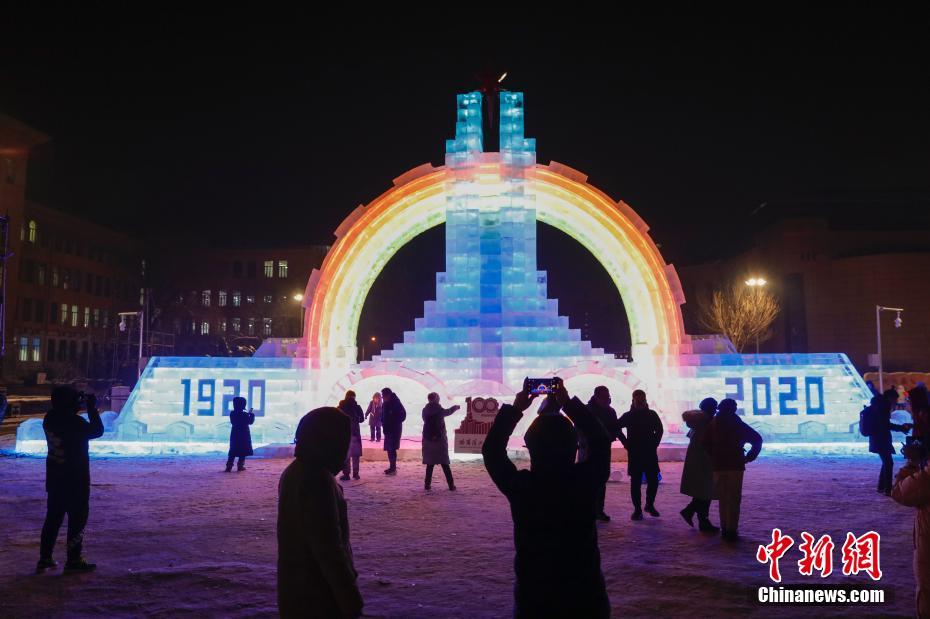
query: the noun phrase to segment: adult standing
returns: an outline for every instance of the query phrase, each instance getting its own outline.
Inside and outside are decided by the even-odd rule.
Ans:
[[[422,459],[427,468],[424,483],[425,490],[430,490],[434,466],[440,464],[450,491],[456,490],[451,470],[448,446],[448,438],[445,423],[445,417],[454,414],[461,406],[455,405],[447,409],[440,406],[440,397],[436,392],[428,394],[428,402],[422,411],[423,426],[422,441]]]
[[[362,614],[363,602],[354,565],[346,503],[341,486],[333,479],[344,463],[350,438],[349,420],[343,412],[329,406],[312,410],[300,420],[296,433],[295,460],[286,467],[280,478],[277,523],[278,560],[277,565],[277,594],[280,617],[287,618],[357,617]]]
[[[720,529],[709,521],[709,509],[713,494],[713,467],[710,456],[704,448],[703,441],[718,404],[714,398],[706,398],[700,403],[699,410],[683,412],[682,418],[689,429],[688,436],[690,440],[687,450],[683,469],[680,490],[683,495],[692,497],[691,501],[680,513],[687,523],[693,527],[693,517],[697,513],[699,524],[699,529],[704,532],[716,532]]]
[[[231,472],[234,459],[238,458],[237,471],[245,470],[244,462],[246,457],[254,454],[251,441],[250,426],[255,422],[255,414],[250,410],[245,412],[246,398],[236,396],[233,400],[233,409],[230,413],[229,418],[232,428],[230,434],[230,442],[225,471]]]
[[[364,414],[356,399],[355,391],[350,390],[345,393],[345,398],[340,402],[338,408],[349,417],[351,436],[348,450],[343,467],[343,473],[340,479],[344,481],[349,480],[350,468],[350,460],[352,476],[356,480],[360,479],[359,472],[359,466],[362,449],[360,430],[360,424],[364,419]]]
[[[892,488],[893,464],[892,455],[896,453],[892,443],[891,431],[907,432],[911,429],[909,424],[895,424],[891,422],[891,412],[893,404],[897,402],[897,390],[888,389],[883,395],[872,397],[867,413],[869,422],[869,452],[879,455],[882,463],[880,471],[877,492],[890,496]]]
[[[400,447],[403,423],[406,418],[406,411],[398,396],[389,388],[385,387],[381,390],[382,396],[382,422],[384,434],[383,448],[388,453],[389,467],[384,471],[386,475],[396,475],[397,452]]]
[[[610,521],[610,517],[605,512],[606,486],[610,476],[611,450],[611,444],[620,434],[617,412],[611,407],[611,396],[608,388],[602,385],[595,388],[593,393],[587,405],[592,414],[603,427],[609,439],[607,443],[599,442],[592,446],[585,441],[583,435],[579,435],[579,445],[584,447],[584,455],[580,455],[580,460],[591,459],[599,474],[599,483],[596,501],[596,519],[605,522]]]
[[[654,517],[660,516],[654,505],[659,483],[658,449],[663,433],[663,426],[657,413],[649,408],[645,392],[641,390],[634,390],[630,410],[622,415],[618,421],[620,441],[628,451],[628,472],[631,479],[631,497],[634,508],[631,520],[642,520],[641,493],[641,480],[645,474],[647,482],[647,491],[645,511]],[[623,429],[628,430],[624,436]]]
[[[718,414],[711,420],[703,441],[705,450],[709,453],[714,471],[714,489],[719,507],[722,538],[727,541],[736,541],[738,537],[738,525],[740,513],[742,486],[746,463],[754,461],[760,453],[763,440],[758,433],[739,418],[735,400],[728,398],[720,402]],[[744,448],[747,443],[751,445],[749,452],[745,453]]]
[[[82,406],[81,395],[72,386],[59,386],[52,391],[51,398],[52,407],[45,417],[42,425],[46,435],[48,450],[46,461],[46,489],[48,494],[47,511],[41,534],[40,556],[37,566],[37,572],[58,566],[52,557],[55,542],[65,515],[68,515],[66,571],[89,571],[96,568],[95,564],[87,562],[82,556],[83,536],[89,513],[90,476],[89,461],[89,441],[102,436],[104,429],[97,406],[96,398],[93,394],[86,396],[87,421],[78,415]]]
[[[380,392],[375,392],[371,400],[368,405],[365,415],[369,423],[371,435],[371,442],[381,441],[382,413],[382,397]]]
[[[916,584],[916,616],[920,618],[930,617],[930,465],[922,467],[923,454],[921,449],[915,445],[908,445],[902,449],[908,463],[898,472],[891,496],[899,504],[916,508],[913,536],[914,545],[913,566]]]

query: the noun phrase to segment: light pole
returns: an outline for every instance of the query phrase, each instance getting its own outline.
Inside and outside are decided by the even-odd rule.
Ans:
[[[892,311],[896,312],[896,317],[894,321],[895,328],[900,328],[904,322],[901,318],[901,314],[904,310],[901,308],[888,307],[876,305],[876,320],[877,342],[878,369],[879,375],[879,392],[884,393],[883,382],[883,370],[882,353],[881,334],[880,313],[883,311]]]
[[[299,314],[300,329],[299,327],[300,338],[302,339],[304,334],[304,315],[305,309],[301,302],[303,301],[304,295],[300,293],[296,293],[291,297],[294,301],[298,302],[300,311]]]
[[[119,312],[120,319],[119,330],[125,332],[127,329],[126,316],[134,316],[138,317],[139,333],[137,368],[137,383],[141,376],[141,360],[143,355],[144,311],[140,310],[141,311],[129,312]]]
[[[365,345],[363,342],[361,354],[361,359],[359,360],[364,360],[366,355],[365,353],[366,353]],[[372,336],[368,339],[373,344],[377,342],[377,340],[376,336]]]
[[[745,281],[745,284],[754,290],[757,289],[761,290],[767,283],[767,280],[761,277],[751,277]],[[756,355],[760,354],[759,353],[759,338],[757,333],[755,338],[756,350]]]

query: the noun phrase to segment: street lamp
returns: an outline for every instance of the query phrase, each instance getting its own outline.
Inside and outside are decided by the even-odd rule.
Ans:
[[[125,312],[119,312],[117,316],[120,316],[119,330],[122,332],[126,332],[128,327],[126,320],[126,316],[135,316],[138,318],[139,328],[139,335],[137,369],[137,383],[141,376],[141,362],[143,354],[144,312],[140,309],[139,311]]]
[[[751,288],[756,289],[761,289],[767,284],[767,280],[761,277],[751,277],[745,281],[745,284]],[[760,354],[759,353],[759,339],[757,333],[756,338],[756,355]]]
[[[300,308],[300,313],[299,317],[300,323],[300,338],[303,339],[304,329],[304,315],[305,309],[301,303],[304,299],[304,295],[300,293],[297,293],[292,296],[292,299],[298,303]]]
[[[366,353],[365,345],[364,343],[362,344],[361,359],[359,360],[364,360],[366,355],[365,353]],[[370,336],[369,341],[373,344],[377,342],[377,337],[375,336]]]
[[[878,373],[879,371],[879,392],[884,393],[883,382],[883,370],[882,353],[881,334],[880,313],[883,311],[892,311],[896,312],[896,317],[893,324],[896,328],[900,328],[903,323],[900,312],[904,312],[903,308],[888,307],[876,305],[876,319],[877,341]]]

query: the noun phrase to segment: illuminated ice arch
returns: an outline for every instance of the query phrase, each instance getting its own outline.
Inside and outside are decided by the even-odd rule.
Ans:
[[[623,300],[631,333],[632,353],[638,367],[657,377],[669,366],[670,357],[690,350],[690,340],[684,333],[680,305],[685,301],[674,267],[667,265],[648,233],[648,226],[624,201],[617,202],[586,182],[586,176],[566,166],[554,162],[549,165],[537,165],[527,174],[538,220],[558,228],[586,247],[608,272]],[[308,283],[304,302],[307,307],[304,346],[313,368],[338,372],[347,370],[356,359],[357,330],[364,301],[375,279],[398,249],[429,228],[444,223],[450,182],[446,168],[424,164],[395,179],[394,187],[366,206],[360,206],[335,230],[336,240],[320,269],[313,272]],[[478,173],[491,185],[501,176],[497,153],[485,153]]]

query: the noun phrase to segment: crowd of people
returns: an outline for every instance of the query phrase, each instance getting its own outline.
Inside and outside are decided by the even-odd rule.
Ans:
[[[629,411],[617,416],[607,387],[597,386],[587,404],[569,394],[560,382],[546,396],[523,438],[530,457],[530,469],[519,470],[506,453],[512,433],[537,395],[525,390],[500,409],[483,444],[482,455],[488,475],[510,504],[513,523],[515,557],[514,617],[609,616],[610,606],[600,563],[597,522],[610,520],[604,509],[613,440],[619,440],[627,451],[633,521],[661,516],[654,505],[660,480],[658,451],[663,433],[661,418],[649,406],[645,392],[634,390]],[[362,451],[361,424],[369,419],[372,441],[382,440],[390,464],[384,474],[394,475],[406,411],[398,396],[386,387],[374,395],[364,413],[351,390],[336,407],[319,407],[301,418],[295,437],[295,458],[282,473],[279,485],[278,536],[278,599],[281,616],[360,616],[363,604],[352,556],[346,500],[335,476],[342,472],[341,480],[359,479],[359,461]],[[745,464],[757,459],[764,439],[740,418],[735,400],[706,398],[696,410],[683,413],[689,439],[679,491],[691,499],[679,513],[688,525],[710,534],[719,531],[724,541],[737,541]],[[64,516],[68,515],[66,571],[90,571],[96,567],[82,556],[83,530],[87,521],[90,490],[88,441],[104,434],[95,396],[84,396],[70,387],[57,387],[52,393],[52,406],[43,423],[48,443],[46,486],[49,506],[42,530],[38,571],[54,568],[53,550]],[[902,504],[916,508],[914,566],[918,584],[918,607],[921,617],[930,610],[930,473],[926,443],[930,405],[926,388],[920,385],[909,393],[913,424],[891,423],[892,393],[876,395],[861,416],[862,432],[869,436],[870,450],[882,458],[878,489]],[[427,468],[423,487],[430,491],[434,466],[441,466],[450,491],[456,489],[450,464],[446,418],[460,407],[442,407],[439,394],[430,393],[423,409],[422,459]],[[255,417],[244,398],[236,397],[230,415],[231,430],[226,472],[237,458],[240,472],[252,450],[250,429]],[[906,432],[916,430],[903,449],[907,462],[891,484],[892,429]],[[720,527],[710,522],[711,501],[718,500]],[[647,485],[644,505],[641,485]],[[78,415],[84,407],[89,418]]]

